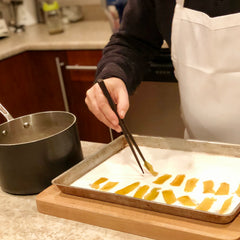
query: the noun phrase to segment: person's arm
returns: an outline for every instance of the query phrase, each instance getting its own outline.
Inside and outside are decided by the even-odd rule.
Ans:
[[[137,86],[143,79],[148,67],[149,59],[160,50],[163,42],[162,37],[158,30],[155,12],[154,1],[150,0],[129,0],[125,8],[123,17],[120,29],[117,33],[113,34],[109,42],[103,51],[103,56],[98,65],[96,76],[96,79],[104,79],[112,77],[116,77],[122,79],[125,83],[130,94],[134,91]]]
[[[106,85],[111,96],[116,103],[118,112],[120,117],[123,119],[129,107],[128,93],[129,94],[133,93],[138,84],[143,80],[145,74],[148,69],[148,61],[156,52],[160,50],[163,40],[157,28],[154,3],[152,0],[129,0],[125,8],[120,30],[111,37],[110,41],[104,49],[103,56],[98,65],[96,76],[96,79],[104,79]],[[117,131],[121,131],[117,117],[111,109],[98,84],[96,84],[87,91],[86,97],[85,101],[90,111],[102,122],[109,127]]]
[[[113,129],[118,132],[122,131],[121,130],[118,119],[114,112],[112,110],[100,87],[96,84],[87,91],[85,101],[90,111],[102,122],[107,126]],[[128,93],[125,84],[121,79],[117,78],[109,78],[104,80],[106,86],[113,100],[117,105],[117,109],[119,116],[123,119],[129,107]]]

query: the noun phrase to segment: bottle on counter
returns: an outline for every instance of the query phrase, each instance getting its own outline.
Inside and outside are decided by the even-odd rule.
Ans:
[[[52,3],[43,2],[43,10],[45,15],[45,19],[48,29],[49,34],[53,34],[60,33],[64,31],[63,26],[61,14],[59,7],[59,5],[57,1],[55,1]]]

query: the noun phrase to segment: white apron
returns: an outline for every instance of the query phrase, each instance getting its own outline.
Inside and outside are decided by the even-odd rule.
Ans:
[[[240,13],[211,18],[207,14],[183,7],[183,1],[179,0],[176,5],[174,15],[172,27],[172,59],[175,70],[175,75],[178,80],[179,85],[182,115],[189,138],[202,140],[228,142],[233,143],[240,143]]]

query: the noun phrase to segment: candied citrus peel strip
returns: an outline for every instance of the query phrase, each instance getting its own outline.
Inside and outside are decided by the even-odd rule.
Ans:
[[[236,191],[237,196],[238,195],[239,198],[240,196],[240,183],[237,190]]]
[[[104,191],[108,191],[115,187],[118,183],[119,182],[112,182],[110,181],[106,183],[100,190]]]
[[[222,183],[221,184],[215,194],[216,195],[228,195],[229,193],[229,184],[224,182]]]
[[[135,189],[139,186],[140,182],[136,182],[134,183],[129,185],[115,192],[117,194],[125,195],[129,193]]]
[[[143,185],[145,186],[141,186],[139,187],[134,195],[135,198],[140,198],[141,200],[147,191],[148,191],[149,187],[148,185]]]
[[[192,179],[188,179],[185,186],[184,191],[187,192],[192,192],[196,186],[196,185],[199,180],[196,178],[190,178]]]
[[[225,200],[220,210],[219,211],[220,214],[224,214],[230,206],[232,202],[233,196]]]
[[[214,184],[215,183],[211,180],[207,180],[209,181],[205,181],[203,182],[204,188],[203,193],[213,193],[216,191],[213,190]]]
[[[162,193],[164,199],[167,204],[173,204],[177,200],[173,191],[171,189],[169,190],[163,190]]]
[[[172,175],[168,174],[165,174],[161,176],[156,179],[153,183],[158,184],[162,184],[170,178],[171,178]]]
[[[170,185],[175,186],[180,186],[182,183],[185,177],[184,173],[183,175],[180,174],[176,176],[174,180],[170,183]]]
[[[159,192],[160,188],[153,188],[150,193],[146,194],[147,195],[143,198],[146,200],[148,200],[152,201],[156,199],[159,194]]]
[[[144,160],[144,164],[145,166],[148,170],[153,176],[157,176],[158,175],[158,171],[157,173],[153,168],[153,167],[149,162],[145,161]]]
[[[92,187],[90,188],[99,189],[101,183],[102,183],[108,180],[108,178],[102,177],[100,178],[93,183],[89,185]]]
[[[182,205],[187,206],[196,206],[196,205],[193,201],[189,196],[182,196],[177,199]]]
[[[197,210],[208,211],[211,207],[216,199],[212,198],[205,198],[196,208]]]

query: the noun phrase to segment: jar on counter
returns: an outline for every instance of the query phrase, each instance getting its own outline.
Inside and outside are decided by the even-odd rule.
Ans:
[[[63,32],[63,26],[61,14],[59,7],[59,5],[57,1],[55,1],[52,3],[43,2],[43,10],[45,14],[45,19],[48,29],[49,34],[54,34]]]

